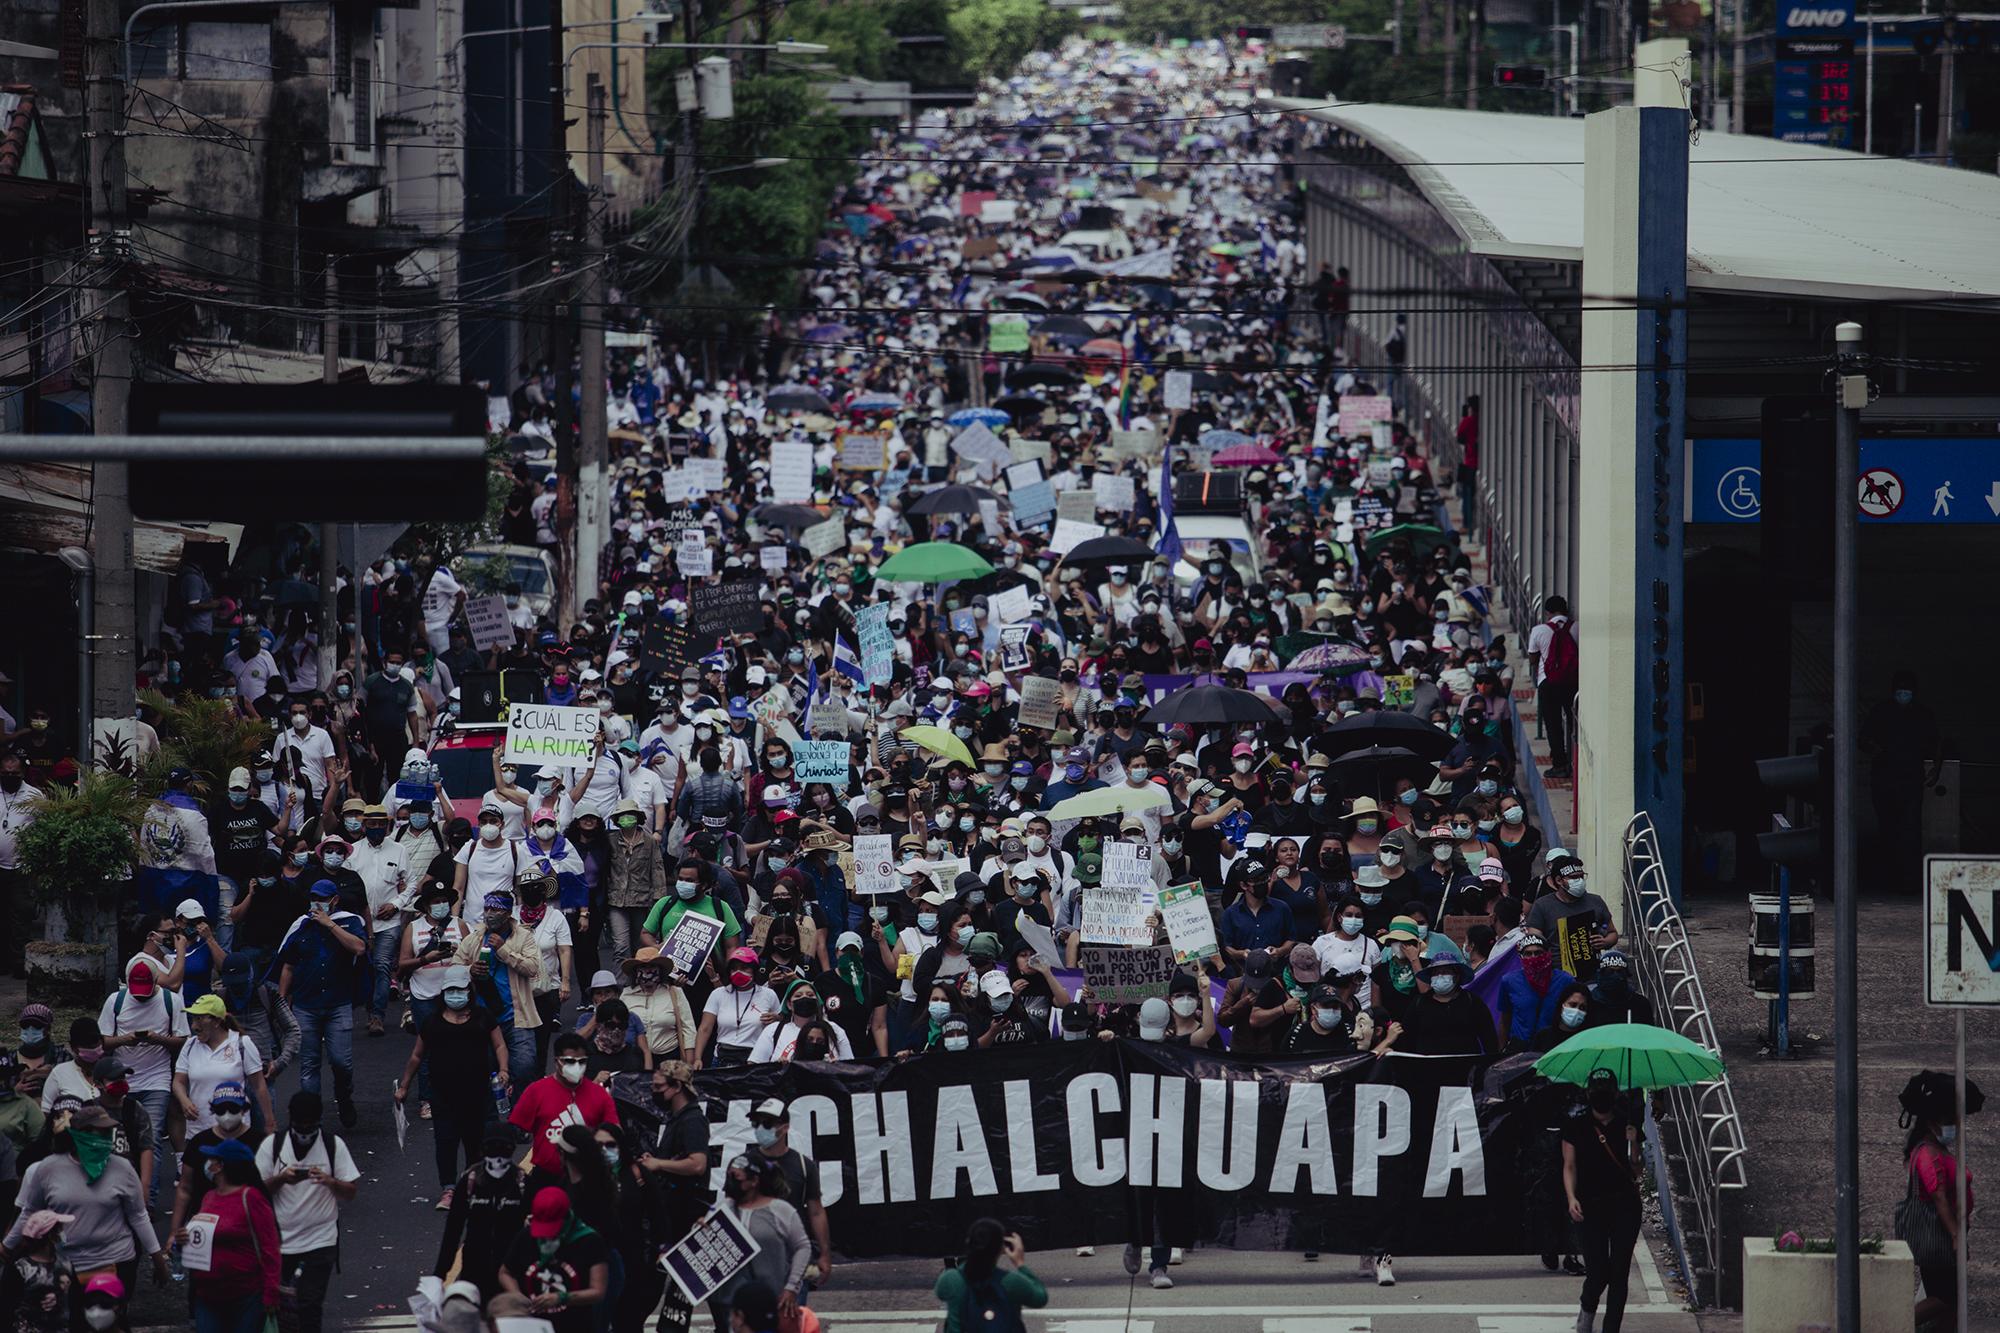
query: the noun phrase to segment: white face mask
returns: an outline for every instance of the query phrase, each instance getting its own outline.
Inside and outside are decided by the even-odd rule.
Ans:
[[[564,1059],[559,1062],[559,1077],[565,1082],[573,1085],[581,1082],[585,1073],[586,1061],[579,1059]]]
[[[1441,843],[1434,847],[1432,853],[1434,861],[1441,864],[1449,861],[1454,854],[1454,848],[1448,844]]]
[[[1402,857],[1400,853],[1388,851],[1379,851],[1378,856],[1379,863],[1386,867],[1394,867],[1401,863]]]
[[[1171,998],[1170,1005],[1174,1013],[1183,1017],[1193,1016],[1199,1008],[1199,1000],[1197,996],[1182,995]]]
[[[1332,1030],[1340,1024],[1341,1010],[1315,1007],[1313,1012],[1315,1022],[1322,1028]]]
[[[85,1307],[83,1314],[86,1325],[93,1330],[100,1331],[114,1328],[119,1314],[115,1306],[102,1306],[94,1305]]]
[[[1026,841],[1031,854],[1039,855],[1047,851],[1048,845],[1047,838],[1037,835],[1031,835]]]
[[[485,1157],[483,1161],[483,1168],[489,1177],[496,1179],[502,1178],[513,1169],[514,1164],[511,1158],[505,1157]]]
[[[232,1132],[241,1128],[247,1119],[243,1112],[234,1111],[216,1113],[215,1118],[217,1126],[224,1131]]]
[[[480,836],[482,840],[491,843],[498,842],[501,838],[503,830],[500,824],[482,824],[480,828]]]
[[[1245,757],[1233,760],[1234,770],[1239,773],[1249,773],[1253,766],[1253,759]]]
[[[1364,919],[1360,917],[1343,917],[1340,922],[1340,929],[1348,936],[1357,936],[1364,927]]]

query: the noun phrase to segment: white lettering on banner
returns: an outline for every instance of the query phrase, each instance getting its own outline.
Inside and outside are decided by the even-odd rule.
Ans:
[[[1051,1191],[1060,1188],[1060,1176],[1039,1170],[1033,1126],[1033,1099],[1030,1084],[1025,1080],[1010,1080],[1003,1084],[1011,1189],[1016,1194]],[[1025,924],[1034,924],[1022,918]]]
[[[991,1197],[999,1191],[973,1089],[968,1085],[946,1086],[938,1091],[930,1189],[932,1198],[949,1198],[959,1193],[958,1177],[963,1173],[973,1197]]]
[[[1470,1196],[1486,1193],[1483,1145],[1471,1088],[1443,1087],[1438,1090],[1438,1101],[1424,1191],[1426,1197],[1445,1197],[1454,1172],[1463,1172],[1463,1194]]]
[[[1256,1170],[1256,1149],[1259,1090],[1254,1080],[1202,1079],[1197,1141],[1197,1177],[1205,1187],[1217,1190],[1242,1190],[1253,1182]],[[1228,1135],[1223,1134],[1225,1115],[1228,1121]]]
[[[1188,1079],[1180,1078],[1163,1079],[1151,1074],[1133,1073],[1131,1079],[1128,1131],[1128,1182],[1134,1185],[1179,1188],[1183,1182],[1184,1130]]]
[[[1081,1187],[1117,1184],[1124,1178],[1126,1167],[1124,1141],[1120,1136],[1099,1137],[1096,1118],[1101,1114],[1117,1114],[1120,1109],[1119,1087],[1115,1077],[1107,1072],[1095,1071],[1083,1074],[1070,1082],[1065,1092],[1068,1115],[1072,1174]]]
[[[837,1106],[831,1098],[818,1094],[804,1094],[789,1102],[788,1112],[792,1123],[803,1136],[797,1141],[803,1145],[811,1145],[819,1135],[836,1136],[839,1132],[839,1118]],[[827,1207],[836,1203],[844,1196],[844,1175],[838,1158],[815,1162],[821,1186],[821,1203]]]
[[[1355,1088],[1355,1119],[1352,1144],[1352,1193],[1358,1197],[1375,1197],[1379,1192],[1379,1164],[1384,1159],[1402,1154],[1409,1149],[1411,1105],[1408,1091],[1391,1085],[1360,1083]]]
[[[1288,1099],[1270,1177],[1270,1190],[1286,1194],[1297,1190],[1299,1170],[1304,1167],[1309,1177],[1308,1193],[1333,1195],[1339,1192],[1326,1099],[1320,1087],[1303,1081],[1288,1084]]]
[[[902,1090],[853,1097],[850,1104],[851,1142],[855,1162],[858,1203],[912,1202],[917,1196],[911,1145],[908,1094]]]

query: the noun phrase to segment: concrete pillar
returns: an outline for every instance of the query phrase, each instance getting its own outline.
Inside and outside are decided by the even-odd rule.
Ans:
[[[1578,527],[1580,586],[1570,592],[1578,623],[1581,653],[1578,848],[1601,891],[1619,891],[1623,829],[1637,809],[1653,816],[1670,883],[1678,892],[1682,809],[1681,527],[1685,330],[1688,117],[1677,105],[1609,109],[1586,119],[1585,247],[1582,288],[1592,299],[1582,318],[1581,362],[1590,366],[1631,365],[1634,371],[1598,370],[1583,374]],[[1664,63],[1641,50],[1640,65]]]

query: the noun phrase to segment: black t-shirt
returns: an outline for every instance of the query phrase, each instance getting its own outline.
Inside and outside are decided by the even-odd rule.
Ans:
[[[564,1293],[590,1288],[591,1269],[608,1261],[611,1250],[608,1239],[593,1230],[559,1244],[550,1260],[542,1260],[539,1244],[524,1226],[507,1250],[505,1265],[525,1295]],[[545,1316],[559,1333],[583,1333],[594,1326],[597,1311],[588,1307],[554,1310]]]
[[[691,1101],[678,1112],[666,1112],[664,1107],[658,1108],[663,1117],[649,1142],[640,1144],[641,1151],[663,1159],[679,1159],[698,1153],[707,1154],[710,1148],[711,1128],[700,1102]],[[653,1177],[669,1195],[692,1196],[699,1194],[703,1199],[708,1196],[708,1176],[685,1176],[663,1173]]]
[[[813,979],[814,988],[822,997],[825,1017],[845,1032],[857,1057],[874,1054],[874,1046],[869,1037],[873,1013],[887,1003],[887,987],[878,973],[864,971],[861,994],[836,970],[819,973]]]
[[[994,1045],[1039,1043],[1049,1040],[1050,1034],[1046,1018],[1038,1022],[1025,1012],[1019,1001],[1004,1013],[993,1017],[989,1026]]]
[[[1626,1135],[1631,1123],[1621,1110],[1614,1113],[1609,1123],[1600,1122],[1589,1110],[1579,1108],[1562,1126],[1562,1140],[1573,1147],[1577,1173],[1577,1195],[1580,1200],[1605,1200],[1636,1195],[1637,1188],[1626,1165],[1628,1150]]]
[[[408,711],[416,687],[398,675],[392,678],[378,671],[363,682],[364,716],[367,727],[376,732],[394,730],[406,726]]]
[[[593,1078],[605,1073],[615,1074],[644,1071],[644,1055],[637,1044],[628,1042],[617,1051],[609,1053],[602,1051],[593,1043],[587,1052],[586,1075]]]
[[[806,1206],[820,1198],[819,1174],[815,1165],[796,1149],[788,1147],[780,1157],[775,1158],[788,1189],[786,1198],[803,1216]]]
[[[429,1064],[433,1100],[455,1107],[470,1107],[491,1096],[490,1084],[494,1069],[491,1032],[493,1021],[483,1013],[472,1011],[468,1020],[458,1024],[436,1013],[425,1022],[420,1031]]]
[[[279,876],[269,886],[255,886],[250,901],[236,927],[235,946],[238,950],[251,948],[276,951],[290,925],[308,911],[305,885],[312,881],[303,875],[294,880]]]
[[[223,802],[210,815],[210,831],[218,868],[224,873],[239,880],[253,870],[268,846],[268,834],[278,823],[276,814],[263,801],[251,800],[239,807]]]
[[[1279,1044],[1279,1052],[1287,1054],[1354,1053],[1352,1034],[1347,1030],[1344,1019],[1340,1027],[1330,1033],[1321,1033],[1311,1025],[1309,1014],[1302,1013]]]
[[[211,1186],[201,1165],[207,1160],[201,1153],[202,1149],[220,1144],[225,1138],[212,1126],[189,1138],[183,1161],[183,1178],[191,1178],[187,1216],[193,1216],[201,1211],[200,1206]],[[266,1135],[253,1128],[246,1128],[238,1138],[255,1152]],[[138,1106],[137,1102],[127,1100],[126,1106]]]

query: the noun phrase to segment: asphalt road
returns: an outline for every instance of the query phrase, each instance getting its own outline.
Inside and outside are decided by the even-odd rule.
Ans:
[[[1329,1255],[1309,1264],[1300,1255],[1197,1250],[1172,1271],[1177,1287],[1161,1292],[1123,1273],[1118,1247],[1101,1247],[1095,1257],[1031,1253],[1031,1265],[1050,1287],[1050,1306],[1028,1325],[1048,1333],[1509,1333],[1571,1333],[1579,1279],[1545,1273],[1534,1259],[1403,1258],[1397,1262],[1398,1285],[1383,1289],[1359,1274],[1354,1258]],[[356,1037],[356,1073],[362,1120],[346,1137],[363,1175],[360,1195],[342,1214],[342,1271],[334,1276],[327,1309],[328,1328],[386,1333],[414,1329],[406,1301],[433,1262],[445,1215],[433,1210],[437,1195],[429,1124],[412,1116],[407,1148],[397,1150],[388,1096],[413,1040],[392,1025],[386,1038]],[[930,1294],[937,1260],[842,1263],[811,1303],[828,1328],[890,1333],[933,1333],[939,1312]],[[1661,1267],[1642,1256],[1634,1271],[1626,1328],[1633,1333],[1692,1333],[1696,1325],[1661,1279]],[[146,1278],[134,1310],[135,1326],[186,1328],[185,1288],[158,1289]],[[290,1073],[273,1092],[279,1111],[298,1084]]]

